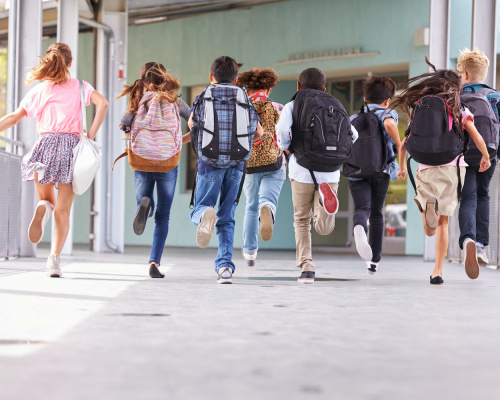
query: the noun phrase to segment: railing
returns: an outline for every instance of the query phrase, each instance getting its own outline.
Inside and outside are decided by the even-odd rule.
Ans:
[[[20,223],[21,201],[21,157],[4,151],[0,149],[0,258],[6,258],[17,257],[20,253]]]

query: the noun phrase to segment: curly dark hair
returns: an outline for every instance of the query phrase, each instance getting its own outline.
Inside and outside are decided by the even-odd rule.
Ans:
[[[420,98],[427,95],[435,95],[444,99],[449,107],[450,114],[452,115],[454,127],[459,125],[458,117],[460,106],[461,76],[456,71],[445,69],[436,70],[435,66],[425,57],[425,61],[433,71],[408,79],[405,83],[413,85],[398,95],[391,105],[391,110],[399,107],[411,119],[411,113]]]
[[[239,74],[237,80],[236,85],[252,90],[261,90],[272,89],[279,82],[279,78],[277,74],[270,68],[264,68],[260,67],[258,68],[253,68],[249,71],[243,72]]]

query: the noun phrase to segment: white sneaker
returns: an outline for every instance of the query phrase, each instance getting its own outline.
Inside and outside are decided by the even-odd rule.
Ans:
[[[29,240],[35,244],[39,243],[43,236],[45,226],[51,215],[53,210],[53,205],[49,202],[45,200],[42,200],[38,202],[35,213],[30,224],[28,231]]]
[[[379,263],[377,261],[377,263],[370,261],[366,261],[366,265],[367,271],[369,274],[375,274],[378,268]]]
[[[476,250],[476,245],[475,241],[468,237],[463,243],[464,257],[464,261],[465,269],[467,276],[471,279],[476,279],[479,275],[479,267]]]
[[[487,265],[489,264],[489,260],[487,255],[487,251],[485,247],[482,247],[476,246],[476,250],[478,261],[480,264]]]
[[[50,255],[47,260],[46,267],[46,272],[48,277],[54,278],[58,278],[62,277],[62,273],[60,267],[60,256],[58,255]]]
[[[242,253],[247,265],[247,266],[251,267],[255,265],[255,260],[257,256],[257,252],[256,250],[254,254],[251,254],[245,253],[243,249],[242,248]]]
[[[365,230],[361,225],[356,225],[354,228],[354,235],[356,246],[357,251],[361,258],[365,261],[371,261],[373,255],[371,247],[368,242]]]
[[[232,284],[232,274],[233,272],[231,268],[227,267],[223,267],[218,270],[218,276],[217,283],[222,284]]]
[[[208,207],[203,213],[199,224],[197,229],[196,236],[197,245],[201,248],[205,248],[209,245],[213,231],[217,221],[217,215],[215,209],[212,207]]]

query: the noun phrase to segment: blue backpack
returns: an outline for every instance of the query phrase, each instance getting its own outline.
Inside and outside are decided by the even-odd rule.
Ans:
[[[202,161],[217,168],[227,168],[246,163],[250,157],[254,135],[257,128],[258,117],[256,111],[251,102],[242,88],[228,84],[212,84],[196,100],[193,107],[193,125],[190,133],[193,150]]]

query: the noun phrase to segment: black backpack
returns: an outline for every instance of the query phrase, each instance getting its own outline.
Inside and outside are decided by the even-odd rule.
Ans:
[[[369,178],[377,176],[383,173],[389,163],[395,160],[396,156],[388,160],[387,157],[387,144],[382,123],[373,110],[372,111],[367,104],[366,106],[368,112],[365,112],[364,104],[356,118],[351,121],[352,126],[357,130],[359,137],[353,144],[351,157],[344,163],[342,171],[344,176],[358,178]]]
[[[350,157],[352,148],[352,135],[349,117],[341,102],[329,94],[315,89],[304,89],[298,91],[293,97],[294,102],[293,111],[292,138],[290,150],[295,156],[298,164],[310,171],[314,181],[314,175],[311,171],[326,172],[336,172],[346,160]]]
[[[458,156],[467,150],[469,136],[464,132],[460,123],[458,127],[449,128],[448,105],[442,98],[433,95],[424,96],[418,100],[412,112],[411,122],[405,134],[404,145],[410,156],[407,162],[407,168],[409,177],[416,192],[416,187],[410,165],[411,158],[420,163],[435,166],[446,164],[452,161]],[[457,161],[457,173],[459,178],[458,193],[459,201],[461,197],[461,182],[459,165],[460,157]]]
[[[474,116],[474,123],[478,131],[484,139],[491,159],[495,157],[497,153],[499,141],[499,131],[500,123],[496,120],[496,116],[489,101],[486,96],[492,89],[489,86],[481,84],[482,88],[477,90],[472,87],[466,87],[472,91],[463,91],[460,96],[461,102],[471,111]],[[482,154],[472,140],[469,144],[469,149],[464,156],[466,162],[471,166],[479,167]]]

